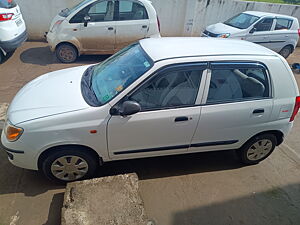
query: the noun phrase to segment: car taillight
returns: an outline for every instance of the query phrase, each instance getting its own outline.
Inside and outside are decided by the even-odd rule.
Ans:
[[[298,29],[298,34],[300,38],[300,29]]]
[[[294,109],[292,115],[290,119],[290,122],[294,121],[295,118],[299,110],[300,106],[300,96],[299,96],[297,97],[296,97]]]
[[[6,21],[11,20],[14,14],[12,13],[6,13],[4,14],[0,14],[0,21]]]
[[[157,15],[157,20],[159,32],[160,32],[161,28],[160,27],[160,21]]]

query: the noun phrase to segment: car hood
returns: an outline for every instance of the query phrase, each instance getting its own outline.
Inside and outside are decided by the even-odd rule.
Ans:
[[[7,115],[9,119],[14,125],[27,121],[45,117],[60,114],[84,109],[90,107],[83,98],[81,92],[81,77],[88,66],[82,66],[78,67],[72,68],[49,73],[41,76],[33,80],[27,84],[17,93],[9,107]]]
[[[207,27],[206,30],[215,34],[221,34],[228,33],[233,34],[243,31],[239,29],[231,26],[229,26],[223,23],[216,23],[218,24],[214,24]]]

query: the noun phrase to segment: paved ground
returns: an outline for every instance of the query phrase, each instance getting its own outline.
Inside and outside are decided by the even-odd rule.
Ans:
[[[220,224],[241,225],[272,224],[284,225],[289,224],[300,225],[300,167],[299,146],[300,120],[298,115],[293,130],[281,147],[277,148],[270,158],[256,166],[243,167],[236,161],[234,153],[230,151],[157,158],[107,163],[98,174],[104,176],[132,172],[136,172],[140,179],[140,190],[148,216],[161,225]],[[60,210],[63,199],[64,186],[58,186],[48,181],[39,173],[16,168],[9,164],[3,151],[0,151],[0,225],[58,225],[60,220]],[[27,43],[5,62],[0,67],[0,103],[10,102],[16,92],[26,83],[32,79],[46,72],[77,65],[88,64],[100,61],[106,57],[98,56],[83,57],[75,64],[68,65],[58,63],[44,43]],[[300,61],[300,49],[289,58],[290,63]],[[295,76],[300,86],[300,74]]]

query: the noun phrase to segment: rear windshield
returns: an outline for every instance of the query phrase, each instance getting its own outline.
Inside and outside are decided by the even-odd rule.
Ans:
[[[14,0],[0,0],[0,8],[6,8],[8,9],[16,7],[17,5]]]
[[[224,24],[240,29],[245,29],[247,28],[259,19],[259,17],[244,13],[242,13],[235,16],[224,22]]]

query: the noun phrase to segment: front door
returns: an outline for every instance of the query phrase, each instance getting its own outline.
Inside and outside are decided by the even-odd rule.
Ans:
[[[133,158],[149,156],[164,155],[186,152],[189,146],[197,125],[200,115],[201,107],[196,105],[199,100],[202,96],[203,85],[199,88],[201,83],[203,84],[202,77],[204,77],[203,72],[206,68],[206,64],[198,64],[193,66],[189,65],[172,67],[163,70],[154,75],[124,99],[120,103],[126,100],[136,101],[141,105],[142,111],[131,116],[123,117],[119,115],[112,116],[108,123],[108,144],[109,154],[111,158]]]
[[[147,11],[145,7],[140,3],[135,1],[125,0],[121,0],[116,2],[118,10],[118,14],[116,24],[116,51],[130,44],[146,37],[149,29],[149,19]]]
[[[114,18],[114,13],[115,1],[109,0],[105,1],[101,0],[102,1],[97,1],[89,5],[77,13],[70,21],[70,23],[80,23],[80,28],[76,33],[81,45],[83,51],[99,53],[113,53],[115,46],[115,34],[116,30]],[[87,26],[84,25],[84,17],[86,16],[90,17],[90,21],[87,24]]]
[[[257,134],[268,129],[273,106],[273,100],[271,97],[270,80],[268,76],[266,68],[262,65],[255,63],[240,63],[235,62],[231,63],[211,63],[211,70],[208,77],[211,77],[206,90],[208,90],[207,99],[202,108],[199,123],[192,142],[190,151],[203,151],[225,149],[234,149],[239,147],[241,143],[245,143],[248,139]]]
[[[246,35],[245,40],[258,44],[262,45],[268,48],[272,49],[272,45],[270,41],[270,33],[272,32],[274,19],[272,18],[264,18],[255,24],[253,30],[254,32]]]

